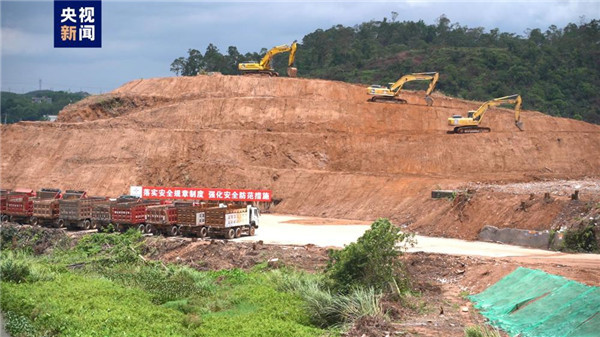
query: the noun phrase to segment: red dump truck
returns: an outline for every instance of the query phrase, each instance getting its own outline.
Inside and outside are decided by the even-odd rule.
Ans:
[[[137,228],[143,233],[150,233],[177,236],[179,234],[178,217],[178,209],[173,205],[153,205],[146,208],[146,226],[144,229],[141,225]]]
[[[36,196],[33,200],[33,211],[30,220],[30,224],[35,226],[40,225],[50,225],[54,227],[59,227],[59,201],[63,196],[60,189],[42,189],[37,192]]]
[[[142,230],[142,226],[144,226],[143,232],[146,232],[146,210],[148,206],[159,204],[161,202],[150,200],[120,203],[114,204],[111,211],[112,217],[111,222],[116,226],[116,230],[122,232],[126,231],[130,228],[134,227]],[[147,227],[151,232],[151,225]]]
[[[11,222],[24,223],[29,223],[30,218],[33,213],[33,199],[35,196],[34,190],[30,189],[17,189],[9,193],[6,197],[6,215],[8,218],[7,220]]]
[[[260,213],[258,208],[250,205],[244,206],[231,205],[226,207],[208,208],[205,212],[206,225],[209,227],[209,233],[212,237],[213,234],[223,236],[228,239],[236,238],[242,236],[242,234],[253,236],[259,225],[259,221]]]
[[[92,227],[97,228],[99,232],[109,230],[113,230],[116,228],[109,228],[109,224],[112,224],[112,210],[115,205],[120,203],[133,202],[139,202],[141,198],[128,195],[123,195],[116,199],[112,199],[101,202],[95,203],[92,208]]]
[[[88,197],[85,191],[73,191],[73,194],[79,194],[80,198],[74,198],[66,200],[60,200],[59,205],[59,213],[60,211],[59,219],[62,220],[62,224],[69,229],[83,229],[88,230],[93,228],[92,217],[92,208],[97,203],[102,203],[108,200],[106,197]]]
[[[10,190],[4,189],[0,189],[0,219],[3,223],[4,222],[8,221],[8,215],[6,215],[7,203],[7,195],[12,191]]]

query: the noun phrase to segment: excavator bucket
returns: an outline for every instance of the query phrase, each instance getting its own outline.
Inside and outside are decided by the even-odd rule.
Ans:
[[[287,75],[290,77],[296,77],[297,75],[297,68],[293,67],[288,67],[287,70]]]
[[[425,99],[427,106],[432,106],[434,102],[433,98],[431,96],[427,95],[426,94]]]
[[[519,121],[516,121],[515,124],[517,128],[519,128],[520,131],[524,131],[523,126],[523,122]]]

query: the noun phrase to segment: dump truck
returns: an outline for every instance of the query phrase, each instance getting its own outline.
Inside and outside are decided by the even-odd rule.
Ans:
[[[60,227],[59,222],[61,221],[59,218],[59,200],[65,197],[65,194],[68,198],[68,190],[63,196],[60,189],[41,189],[33,200],[33,211],[30,220],[30,224],[34,226],[41,225],[56,227]]]
[[[145,216],[146,226],[139,225],[138,229],[143,233],[151,233],[175,236],[179,234],[178,217],[177,208],[173,205],[155,205],[147,207]]]
[[[204,203],[195,205],[196,204],[181,202],[174,204],[177,209],[179,229],[179,234],[183,236],[193,236],[203,238],[208,237],[208,228],[206,224],[206,215],[205,213],[207,208],[211,207],[211,205]]]
[[[21,223],[19,224],[29,223],[30,218],[33,213],[33,199],[35,196],[35,191],[31,189],[17,189],[7,194],[6,199],[6,212],[7,220],[11,222]]]
[[[138,201],[119,203],[112,206],[111,213],[111,222],[116,226],[116,230],[120,232],[124,232],[133,227],[140,229],[142,224],[144,227],[144,231],[152,230],[151,225],[146,224],[146,210],[148,206],[159,204],[159,201],[149,200],[142,201]]]
[[[110,227],[109,225],[112,224],[112,210],[115,205],[120,203],[133,202],[138,202],[141,200],[139,197],[128,195],[122,195],[115,199],[111,199],[101,202],[94,203],[92,207],[92,227],[97,229],[100,232],[104,231],[109,230],[111,231],[115,229]]]
[[[111,213],[112,207],[116,201],[106,200],[107,201],[94,203],[92,207],[91,222],[92,220],[92,228],[96,228],[100,232],[106,230],[111,222],[111,217],[112,219]]]
[[[0,189],[0,219],[3,223],[4,222],[8,221],[8,215],[6,214],[7,204],[7,195],[12,191],[10,190],[4,189]]]
[[[59,205],[59,219],[62,220],[61,225],[65,226],[69,229],[81,229],[88,230],[93,228],[92,217],[92,209],[94,204],[108,201],[106,197],[87,197],[85,191],[72,191],[76,192],[82,196],[80,199],[76,199],[60,200]]]
[[[208,208],[205,212],[206,224],[209,228],[209,233],[212,237],[213,234],[223,236],[227,239],[237,238],[240,237],[244,234],[251,236],[255,235],[255,231],[259,226],[260,211],[257,207],[250,205],[240,207],[236,205],[229,205],[225,207]]]

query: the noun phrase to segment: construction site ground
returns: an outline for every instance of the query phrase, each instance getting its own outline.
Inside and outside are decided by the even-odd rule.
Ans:
[[[1,152],[2,188],[27,187],[31,188],[54,187],[87,190],[89,195],[116,195],[128,193],[130,185],[265,189],[273,190],[273,204],[261,206],[275,213],[371,221],[383,216],[420,234],[474,240],[482,226],[544,230],[563,224],[599,202],[600,152],[600,126],[570,119],[554,117],[526,109],[528,99],[524,95],[523,132],[514,126],[514,111],[503,108],[490,108],[481,125],[493,129],[490,133],[458,135],[448,133],[447,118],[477,108],[481,103],[452,98],[434,91],[434,106],[426,106],[422,91],[403,91],[402,96],[409,104],[369,103],[364,85],[314,79],[203,75],[202,76],[143,79],[132,81],[107,94],[91,96],[60,111],[58,122],[25,122],[1,126]],[[476,193],[453,201],[431,199],[431,191],[437,189],[471,189]],[[580,201],[572,202],[569,197],[578,185],[582,181]],[[552,195],[550,202],[544,199],[545,192]]]
[[[441,254],[434,247],[418,244],[401,257],[406,267],[415,294],[405,296],[401,301],[386,298],[382,301],[384,310],[388,313],[388,321],[361,319],[349,331],[348,336],[395,336],[464,336],[464,327],[472,325],[482,324],[485,320],[466,298],[466,295],[481,292],[520,266],[539,269],[593,286],[600,286],[600,256],[591,254],[569,254],[522,248],[490,243],[485,244],[460,240],[438,238],[440,246],[447,246],[450,241],[458,249],[464,249],[468,254]],[[213,270],[239,268],[248,270],[257,265],[266,263],[271,268],[291,268],[308,272],[319,272],[325,270],[328,260],[328,249],[336,249],[353,240],[350,234],[341,238],[329,234],[330,241],[316,241],[315,238],[334,231],[338,233],[348,231],[358,235],[367,228],[364,224],[357,225],[355,220],[327,219],[273,215],[266,215],[256,237],[230,240],[216,239],[200,239],[146,235],[145,257],[167,263],[184,264],[199,270]],[[48,234],[40,237],[48,237],[49,242],[41,241],[38,251],[52,248],[52,242],[60,239],[62,231],[76,240],[95,231],[66,231],[62,229],[47,229]],[[303,236],[292,244],[289,237],[299,234],[298,230],[316,231],[312,239]],[[422,242],[431,238],[417,237]],[[273,242],[285,242],[288,244],[277,244]]]
[[[405,91],[402,95],[408,104],[368,103],[364,85],[312,79],[207,75],[203,76],[134,80],[108,94],[93,96],[66,107],[55,122],[25,122],[1,126],[0,150],[1,187],[84,189],[91,195],[127,195],[130,185],[265,189],[273,190],[273,202],[260,207],[274,215],[264,215],[256,237],[226,242],[179,238],[149,239],[155,249],[147,255],[165,261],[189,264],[199,269],[246,267],[276,258],[278,263],[310,271],[323,269],[327,261],[326,247],[340,247],[358,238],[375,218],[388,218],[404,230],[417,233],[417,243],[404,257],[415,286],[424,295],[414,299],[411,310],[396,308],[399,318],[391,326],[376,322],[359,322],[365,329],[352,332],[357,336],[381,334],[385,329],[432,336],[462,336],[465,325],[484,321],[460,294],[479,292],[519,266],[537,268],[591,285],[600,286],[600,262],[597,255],[562,253],[473,241],[484,226],[538,230],[568,228],[600,213],[600,126],[569,119],[554,117],[525,109],[522,113],[524,132],[514,126],[513,111],[502,108],[490,108],[482,125],[493,130],[489,133],[458,135],[448,134],[447,118],[475,109],[482,103],[463,100],[433,92],[434,106],[426,106],[422,91]],[[431,199],[431,190],[456,190],[456,198]],[[578,190],[579,200],[570,198]]]
[[[385,336],[387,331],[409,336],[464,336],[464,327],[471,325],[482,324],[484,319],[464,296],[482,291],[520,266],[539,269],[590,285],[600,286],[600,255],[590,254],[569,254],[490,243],[472,242],[461,240],[417,236],[417,245],[409,250],[402,258],[407,268],[413,287],[419,294],[402,301],[384,301],[384,307],[390,314],[390,322],[358,322],[349,335]],[[328,259],[327,250],[339,248],[355,240],[369,226],[350,220],[313,218],[273,215],[265,215],[256,236],[233,240],[199,240],[184,238],[149,238],[151,257],[167,262],[185,264],[201,270],[228,268],[250,268],[259,263],[270,261],[275,269],[284,266],[312,272],[325,270]],[[434,244],[424,244],[431,239]]]

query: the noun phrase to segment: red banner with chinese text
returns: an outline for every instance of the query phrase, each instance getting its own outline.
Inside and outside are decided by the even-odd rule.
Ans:
[[[154,199],[167,200],[172,199],[195,200],[231,201],[240,201],[251,202],[258,201],[267,202],[272,200],[272,190],[253,190],[231,189],[194,188],[178,187],[166,187],[142,186],[142,199]]]

